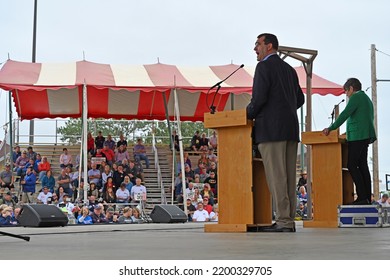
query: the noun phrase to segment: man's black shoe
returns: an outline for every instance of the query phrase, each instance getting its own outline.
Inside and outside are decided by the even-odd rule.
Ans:
[[[273,226],[263,228],[258,231],[263,232],[295,232],[295,228],[289,228],[280,226],[276,224],[271,225]]]

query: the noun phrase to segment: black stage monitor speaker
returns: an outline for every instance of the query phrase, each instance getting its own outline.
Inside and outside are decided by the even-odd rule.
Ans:
[[[28,227],[47,227],[66,226],[68,222],[67,216],[57,207],[53,205],[37,204],[33,204],[31,205],[23,205],[20,215],[19,220],[21,226]]]
[[[154,223],[183,223],[187,221],[187,216],[184,211],[183,211],[178,207],[175,205],[155,205],[155,206],[150,215],[150,217]]]

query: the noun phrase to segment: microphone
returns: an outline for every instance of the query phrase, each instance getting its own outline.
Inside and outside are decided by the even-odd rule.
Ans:
[[[216,107],[214,106],[214,102],[217,94],[220,88],[222,83],[224,82],[234,74],[240,69],[244,67],[244,64],[241,64],[240,66],[224,79],[221,81],[220,81],[211,87],[208,91],[209,93],[213,88],[217,87],[217,89],[215,93],[214,94],[211,105],[209,108],[210,109],[210,113],[213,114],[216,112]],[[208,94],[207,95],[208,97]],[[207,101],[207,98],[206,99]]]
[[[344,99],[342,99],[338,104],[334,105],[334,107],[331,114],[331,123],[333,124],[335,112],[336,108],[343,102],[346,100]]]

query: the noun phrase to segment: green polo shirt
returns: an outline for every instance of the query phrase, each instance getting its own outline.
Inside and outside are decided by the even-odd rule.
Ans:
[[[357,91],[350,97],[347,105],[345,109],[341,112],[339,116],[336,120],[328,129],[330,130],[334,130],[341,126],[347,120],[346,128],[347,127],[346,131],[347,141],[357,141],[362,140],[369,139],[371,144],[377,139],[374,127],[374,112],[373,105],[369,97],[365,93],[364,91]]]

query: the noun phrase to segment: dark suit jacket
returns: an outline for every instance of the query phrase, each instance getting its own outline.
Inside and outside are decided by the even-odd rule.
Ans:
[[[297,111],[304,103],[304,98],[302,90],[299,85],[298,78],[295,69],[285,62],[277,55],[271,55],[267,60],[257,63],[254,79],[251,102],[247,107],[247,115],[248,119],[255,119],[253,135],[255,144],[267,142],[282,141],[299,141],[299,127]]]

